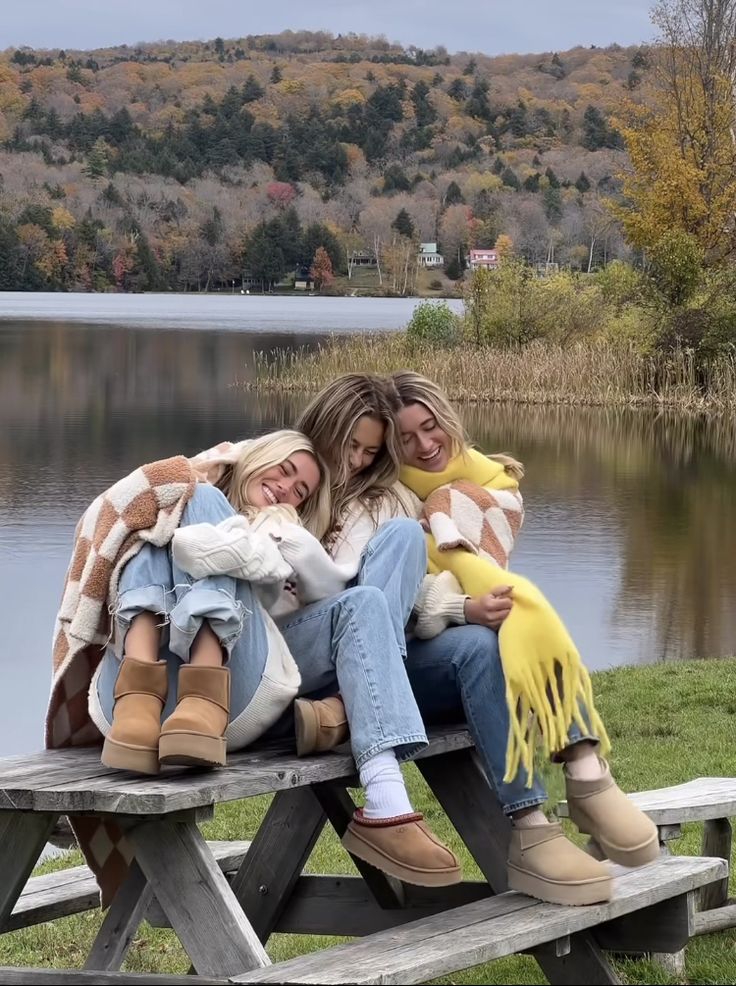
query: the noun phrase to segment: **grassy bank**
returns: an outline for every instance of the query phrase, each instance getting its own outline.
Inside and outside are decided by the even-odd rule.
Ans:
[[[736,661],[719,660],[616,670],[595,675],[595,687],[614,747],[612,763],[620,785],[628,791],[679,783],[695,777],[733,774],[736,715]],[[102,919],[98,913],[90,913],[0,937],[0,965],[81,966]],[[736,982],[736,932],[730,931],[695,939],[687,950],[687,983],[728,984]],[[173,933],[145,927],[138,933],[125,965],[131,971],[185,972],[189,964]],[[205,827],[207,838],[238,839],[252,837],[267,805],[266,797],[218,807],[215,819]],[[462,984],[545,983],[533,959],[520,957],[488,964],[439,982]],[[412,766],[406,769],[416,806],[425,812],[436,831],[456,847],[458,839]],[[323,834],[311,863],[312,871],[336,873],[350,871],[350,864],[332,833]],[[616,964],[624,982],[634,984],[680,982],[665,975],[660,968],[648,962],[627,960]],[[274,960],[326,945],[326,940],[276,934],[268,945]],[[699,825],[688,825],[672,851],[683,854],[698,854],[702,832]],[[547,775],[552,805],[562,794],[559,769],[548,768]],[[80,858],[73,854],[45,865],[47,870],[78,862]],[[479,875],[465,854],[466,874]]]
[[[316,391],[340,373],[368,370],[382,374],[409,367],[438,382],[453,400],[473,402],[515,402],[537,404],[668,407],[689,411],[721,413],[736,410],[736,354],[724,357],[707,371],[699,370],[689,350],[675,350],[669,357],[642,356],[633,345],[585,342],[564,346],[538,340],[520,348],[497,349],[460,345],[445,349],[413,345],[403,333],[392,335],[363,335],[345,340],[334,340],[313,352],[285,351],[256,355],[253,378],[246,386],[268,391]]]

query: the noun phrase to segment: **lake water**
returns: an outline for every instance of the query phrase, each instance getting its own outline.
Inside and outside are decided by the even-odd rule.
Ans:
[[[400,300],[240,297],[18,295],[0,293],[0,617],[3,633],[0,655],[0,754],[9,755],[40,747],[50,675],[50,639],[76,520],[93,496],[140,463],[178,452],[192,453],[226,438],[236,439],[291,423],[303,400],[248,393],[237,385],[250,378],[253,352],[294,345],[314,346],[327,332],[396,329],[406,323],[415,302]],[[731,422],[711,422],[666,415],[563,408],[491,405],[463,409],[470,432],[484,451],[509,450],[526,462],[526,520],[513,565],[539,583],[562,613],[590,667],[736,654],[736,562],[735,558],[736,432]]]

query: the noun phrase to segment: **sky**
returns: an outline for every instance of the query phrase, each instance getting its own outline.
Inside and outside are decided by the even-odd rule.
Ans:
[[[186,40],[241,37],[250,34],[277,33],[286,29],[328,30],[335,34],[352,32],[386,36],[388,40],[428,48],[443,44],[451,51],[478,51],[488,54],[541,52],[566,49],[578,45],[638,44],[651,40],[653,33],[648,12],[653,0],[434,0],[282,0],[270,3],[254,0],[129,0],[117,3],[92,0],[5,0],[0,21],[0,49],[19,47],[84,49],[167,39]]]

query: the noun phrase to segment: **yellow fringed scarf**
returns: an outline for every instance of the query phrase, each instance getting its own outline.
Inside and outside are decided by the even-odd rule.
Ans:
[[[464,549],[438,550],[432,534],[428,534],[429,570],[434,573],[444,570],[452,571],[467,595],[480,596],[501,585],[511,585],[513,605],[499,632],[499,646],[505,678],[510,724],[507,748],[505,781],[513,781],[522,765],[527,772],[528,786],[533,783],[535,746],[540,743],[547,757],[567,747],[569,730],[574,722],[585,733],[591,732],[599,737],[604,756],[610,746],[604,726],[595,708],[590,677],[563,622],[539,589],[530,581]],[[402,468],[401,481],[424,501],[437,488],[461,479],[475,483],[489,490],[517,490],[518,484],[501,465],[472,449],[453,458],[442,473],[429,472],[406,466]]]

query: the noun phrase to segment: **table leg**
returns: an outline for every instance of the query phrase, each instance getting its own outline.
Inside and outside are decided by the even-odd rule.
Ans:
[[[277,793],[238,871],[231,882],[232,889],[260,941],[265,943],[273,931],[289,899],[306,862],[326,822],[324,811],[309,788],[298,788]]]
[[[0,849],[2,854],[0,858],[0,929],[4,926],[45,846],[48,838],[58,817],[58,813],[12,812],[3,811],[0,815]]]
[[[175,821],[164,818],[153,819],[129,831],[128,835],[135,849],[136,860],[199,974],[212,976],[233,975],[269,965],[270,961],[259,939],[214,858],[197,826],[192,812],[191,817]]]
[[[132,862],[127,878],[115,895],[100,928],[84,966],[87,970],[116,970],[120,969],[134,937],[145,915],[153,896],[152,888],[136,861]]]

